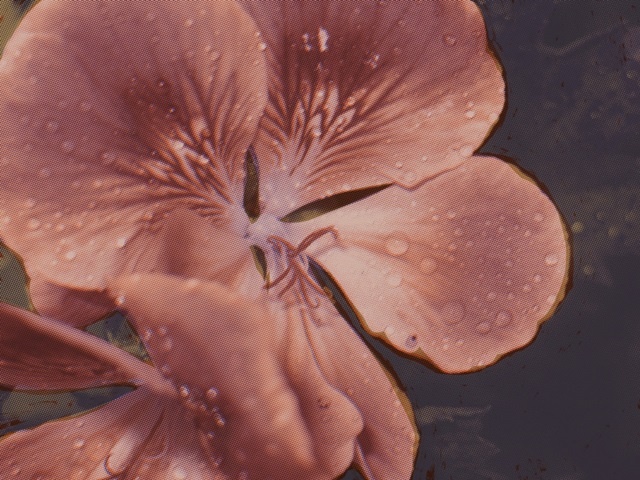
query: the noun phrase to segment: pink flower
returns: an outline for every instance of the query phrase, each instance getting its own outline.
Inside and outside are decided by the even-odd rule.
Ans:
[[[481,14],[472,1],[410,2],[89,2],[79,8],[72,1],[42,1],[25,19],[5,49],[0,68],[0,231],[5,242],[22,254],[31,279],[34,304],[44,317],[2,305],[0,384],[26,389],[68,389],[115,383],[133,383],[138,389],[82,417],[57,421],[11,435],[0,443],[0,472],[15,471],[19,478],[165,478],[332,479],[354,463],[368,479],[401,479],[410,477],[418,441],[412,414],[403,393],[337,311],[326,292],[332,282],[343,291],[369,331],[404,352],[427,359],[446,373],[478,369],[527,344],[564,296],[568,258],[567,236],[556,208],[534,182],[516,167],[494,158],[473,155],[499,117],[505,97],[500,67],[489,52]],[[153,367],[77,329],[115,308],[124,309],[150,352]]]

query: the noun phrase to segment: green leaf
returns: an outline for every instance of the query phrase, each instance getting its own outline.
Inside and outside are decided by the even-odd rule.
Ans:
[[[151,360],[142,341],[126,319],[121,313],[116,312],[86,327],[85,331],[112,344],[125,351],[133,355],[144,362],[151,363]]]
[[[328,197],[314,201],[300,207],[281,218],[280,221],[288,223],[306,221],[368,197],[389,187],[392,184],[384,184],[382,185],[353,190],[332,195]]]
[[[20,257],[5,245],[0,242],[0,302],[7,303],[31,311],[35,311],[29,295],[28,288],[29,280]]]
[[[80,414],[97,407],[134,390],[133,386],[111,386],[79,390],[72,392],[32,392],[22,391],[0,392],[0,436],[16,431],[29,428],[33,428],[48,421]]]

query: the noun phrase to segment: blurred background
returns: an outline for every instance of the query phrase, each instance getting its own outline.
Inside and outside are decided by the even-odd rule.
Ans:
[[[444,375],[394,353],[373,339],[369,341],[394,368],[414,407],[421,437],[414,480],[599,480],[603,479],[636,480],[640,477],[640,2],[629,0],[476,0],[484,15],[489,38],[506,72],[508,103],[500,123],[480,152],[507,157],[536,177],[547,190],[570,226],[574,258],[572,287],[557,313],[545,324],[533,344],[481,372],[464,375]],[[41,395],[0,391],[0,434],[34,426],[46,420],[87,410],[127,391],[122,388]],[[5,248],[0,263],[0,298],[29,307],[17,261]],[[145,359],[144,348],[120,316],[93,325],[92,331]],[[31,1],[0,0],[0,46],[7,39]],[[351,480],[362,477],[351,471],[343,478]]]

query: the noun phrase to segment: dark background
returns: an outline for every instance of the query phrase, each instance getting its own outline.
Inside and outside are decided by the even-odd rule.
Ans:
[[[414,480],[536,480],[638,480],[640,476],[640,44],[640,2],[625,0],[476,0],[484,15],[491,42],[506,72],[508,103],[500,123],[480,152],[506,156],[538,178],[556,203],[572,231],[573,262],[572,287],[557,313],[546,323],[533,344],[481,372],[464,375],[444,375],[393,353],[374,339],[370,342],[394,367],[413,404],[421,436]],[[27,427],[27,418],[45,419],[37,401],[0,393],[0,423],[18,415]],[[62,396],[57,403],[89,408],[94,397],[90,391],[83,396]],[[0,31],[9,29],[13,20],[7,8],[20,2],[0,0],[0,14],[5,14]],[[361,478],[352,471],[344,479]]]

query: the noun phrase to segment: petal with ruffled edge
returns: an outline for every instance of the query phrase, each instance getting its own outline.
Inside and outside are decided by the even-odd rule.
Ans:
[[[569,249],[567,232],[556,208],[535,182],[514,166],[495,158],[475,157],[468,162],[411,190],[394,186],[363,200],[304,223],[310,232],[322,226],[334,225],[338,231],[338,241],[326,236],[317,241],[307,250],[338,282],[359,313],[365,325],[373,334],[384,338],[401,351],[426,358],[445,372],[465,372],[492,364],[505,354],[529,343],[537,332],[540,324],[551,315],[564,296],[568,279]]]
[[[266,67],[253,21],[235,2],[92,2],[80,9],[71,1],[42,1],[28,14],[7,45],[0,66],[0,219],[2,239],[23,256],[30,276],[43,271],[58,283],[89,288],[103,286],[106,275],[134,270],[141,254],[159,250],[158,239],[166,212],[179,207],[195,210],[217,228],[234,217],[228,205],[241,210],[242,194],[240,168],[244,152],[255,136],[258,120],[266,101]]]
[[[354,463],[367,480],[397,480],[410,478],[413,468],[418,441],[418,436],[410,403],[390,373],[386,371],[371,351],[342,317],[326,297],[319,297],[315,308],[305,306],[302,297],[288,308],[289,324],[300,326],[307,338],[322,373],[331,384],[345,393],[359,409],[365,426],[357,439]]]
[[[20,389],[53,390],[78,389],[117,383],[144,384],[159,386],[162,391],[165,382],[156,370],[120,349],[94,336],[53,320],[39,316],[34,313],[0,302],[0,385]]]
[[[116,280],[110,287],[111,294],[124,300],[122,306],[141,335],[153,361],[177,387],[186,407],[194,412],[200,430],[208,436],[205,446],[211,457],[220,459],[221,470],[235,478],[245,472],[251,478],[272,476],[281,479],[330,479],[346,470],[353,457],[355,440],[362,428],[361,415],[349,399],[327,382],[318,368],[299,326],[286,321],[280,303],[256,302],[218,284],[158,275],[137,275]]]
[[[307,203],[330,194],[390,182],[410,186],[461,163],[479,147],[497,120],[504,104],[504,83],[500,66],[489,50],[483,19],[479,7],[469,0],[452,1],[400,2],[241,2],[255,19],[264,40],[270,68],[270,100],[263,119],[256,148],[260,160],[265,208],[275,215],[282,216]]]

